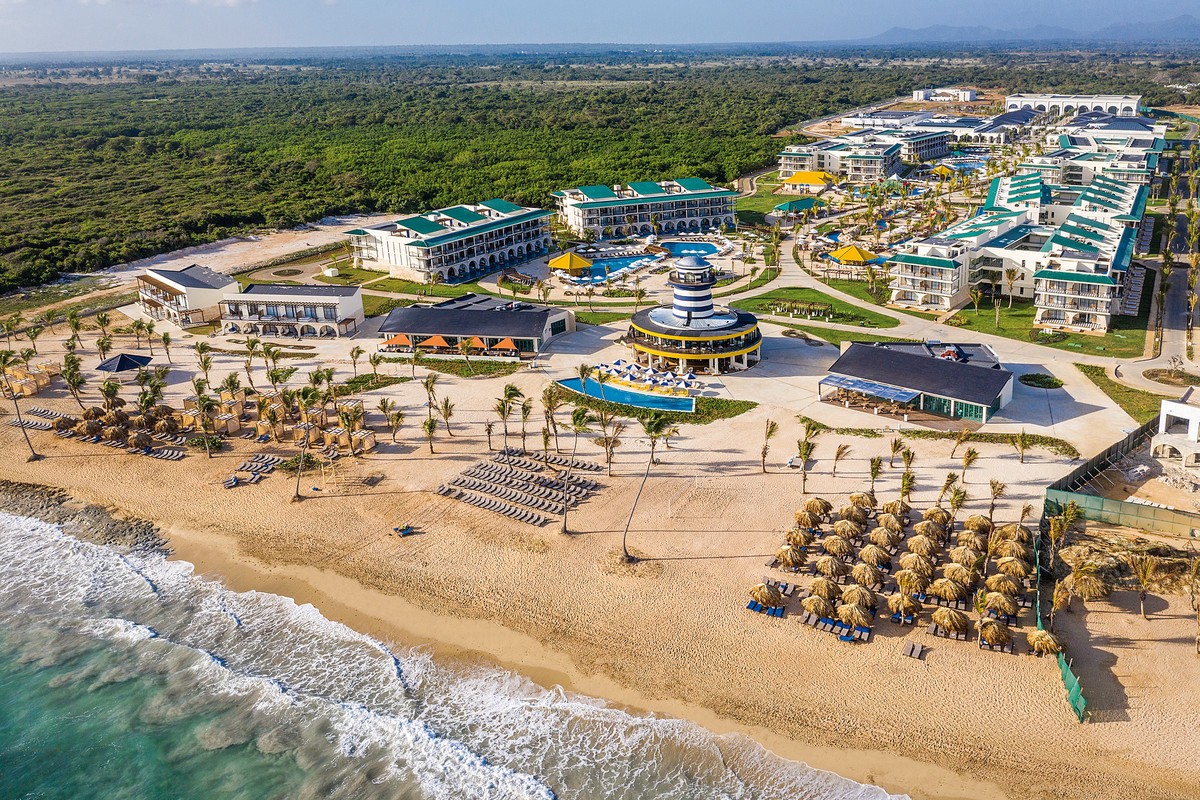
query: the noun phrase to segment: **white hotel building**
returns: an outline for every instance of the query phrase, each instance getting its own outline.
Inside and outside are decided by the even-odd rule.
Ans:
[[[1008,275],[1013,275],[1012,296],[1035,301],[1037,325],[1072,330],[1107,330],[1115,313],[1137,313],[1136,303],[1125,305],[1123,293],[1148,190],[1143,186],[1125,184],[1100,176],[1088,187],[1048,185],[1036,174],[997,178],[991,186],[984,212],[910,246],[890,259],[892,302],[901,306],[946,312],[967,302],[971,289],[979,287],[1001,296],[1009,293]]]
[[[1038,112],[1047,112],[1054,115],[1063,115],[1093,111],[1103,112],[1123,117],[1138,117],[1142,97],[1131,95],[1071,95],[1049,94],[1014,94],[1007,97],[1005,105],[1006,110],[1032,110]]]
[[[538,208],[522,207],[500,198],[471,205],[459,205],[347,232],[356,264],[363,268],[387,272],[394,277],[430,283],[435,275],[440,281],[453,282],[471,279],[546,254],[550,244],[549,218],[553,212]]]
[[[662,234],[707,232],[725,226],[731,229],[735,226],[734,202],[738,192],[713,186],[699,178],[684,178],[675,180],[633,182],[626,186],[593,185],[553,192],[559,214],[565,224],[578,234],[583,235],[589,230],[598,238],[650,235],[656,230]]]
[[[779,173],[782,180],[797,172],[824,171],[860,183],[884,180],[898,173],[902,167],[900,144],[875,140],[866,135],[871,132],[848,135],[807,144],[789,145],[779,155]]]

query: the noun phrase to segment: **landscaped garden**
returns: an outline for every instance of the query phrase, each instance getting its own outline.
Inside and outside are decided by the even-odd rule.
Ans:
[[[827,305],[831,307],[832,321],[845,324],[861,324],[877,328],[890,328],[899,325],[896,319],[838,299],[814,289],[799,287],[778,288],[763,294],[734,301],[731,306],[761,315],[772,314],[785,315],[789,313],[786,309],[790,304],[798,306],[797,313],[805,315],[805,304]]]

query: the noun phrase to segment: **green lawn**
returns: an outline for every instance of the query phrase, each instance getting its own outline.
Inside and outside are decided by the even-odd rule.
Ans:
[[[793,287],[776,289],[763,294],[735,301],[731,304],[735,307],[760,314],[776,313],[771,309],[781,304],[792,303],[828,303],[833,307],[833,321],[845,324],[864,323],[869,326],[879,328],[890,328],[898,325],[898,321],[893,318],[835,298],[815,289]]]
[[[664,411],[659,412],[670,421],[677,424],[707,424],[717,420],[735,417],[758,406],[756,402],[707,397],[697,397],[693,413]],[[639,419],[647,416],[654,410],[601,400],[583,395],[573,391],[565,391],[562,396],[568,402],[595,410],[605,410],[617,415]]]
[[[737,198],[735,202],[735,211],[739,222],[755,225],[765,225],[765,215],[773,211],[775,207],[789,199],[785,196],[773,193],[778,185],[767,185],[759,187],[754,195]]]
[[[714,293],[714,298],[722,298],[745,293],[759,288],[773,281],[780,275],[781,271],[779,267],[768,267],[760,269],[758,273],[748,284],[743,287],[724,292]]]
[[[418,361],[418,368],[465,378],[506,376],[516,372],[522,368],[523,362],[512,362],[492,361],[473,358],[468,361],[461,359],[446,359],[424,358]],[[397,364],[406,367],[411,364],[411,357],[407,355],[384,357],[384,362]]]
[[[322,274],[315,275],[315,279],[319,282],[338,285],[358,285],[384,277],[386,274],[379,271],[362,269],[349,266],[338,266],[339,275],[333,277],[329,277]]]
[[[612,312],[594,312],[582,311],[576,313],[576,320],[580,323],[595,325],[601,325],[628,319],[632,313]]]
[[[1103,336],[1080,334],[1067,334],[1064,340],[1057,342],[1037,342],[1061,350],[1107,355],[1117,359],[1140,358],[1144,352],[1153,287],[1148,281],[1143,290],[1140,313],[1135,317],[1120,315],[1114,316],[1113,329]],[[1007,308],[1007,301],[1002,301],[1000,311],[1000,328],[995,327],[995,310],[982,305],[977,316],[972,305],[959,311],[956,317],[965,323],[959,328],[998,335],[1029,343],[1036,309],[1032,301],[1014,300],[1012,308]]]
[[[447,298],[459,297],[469,293],[483,293],[483,289],[476,283],[450,284],[426,284],[409,280],[389,277],[371,284],[370,289],[379,291]]]
[[[917,340],[887,336],[871,333],[865,328],[863,332],[853,331],[845,331],[809,325],[805,325],[769,320],[769,324],[774,324],[804,333],[806,336],[820,339],[839,347],[844,341],[863,342],[909,342]]]
[[[376,295],[364,294],[362,298],[364,307],[365,316],[369,317],[387,313],[396,308],[407,307],[419,301],[409,298],[392,298]]]
[[[1076,363],[1076,367],[1128,414],[1141,424],[1159,415],[1161,400],[1171,398],[1121,384],[1110,378],[1103,367]]]
[[[1148,254],[1155,255],[1159,254],[1161,249],[1161,237],[1166,220],[1166,213],[1152,213],[1147,215],[1153,220],[1153,231]],[[1163,212],[1167,210],[1164,203]]]

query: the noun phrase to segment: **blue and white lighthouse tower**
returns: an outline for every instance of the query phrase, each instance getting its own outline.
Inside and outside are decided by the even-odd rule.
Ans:
[[[714,311],[713,294],[712,289],[716,282],[715,269],[705,259],[695,256],[687,256],[677,261],[668,281],[673,290],[673,315],[686,322],[713,316]]]

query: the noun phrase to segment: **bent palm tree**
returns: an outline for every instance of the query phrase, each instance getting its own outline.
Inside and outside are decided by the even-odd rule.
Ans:
[[[632,519],[640,496],[654,464],[656,447],[670,426],[670,422],[661,411],[653,411],[640,420],[641,427],[649,442],[649,450],[645,472],[634,499],[622,535],[622,549],[624,560],[629,563],[635,560],[628,550],[627,545],[627,538]]]

